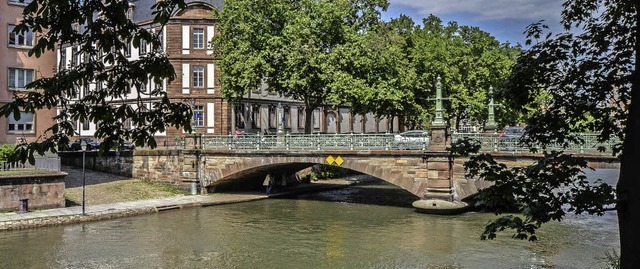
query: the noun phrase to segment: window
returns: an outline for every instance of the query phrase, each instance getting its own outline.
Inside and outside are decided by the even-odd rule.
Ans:
[[[90,122],[87,120],[86,120],[82,122],[82,130],[90,130]]]
[[[75,47],[73,47],[71,53],[71,66],[77,66],[79,62],[79,56],[78,49]]]
[[[124,50],[125,57],[130,57],[131,55],[131,42],[127,42],[125,48],[125,52]]]
[[[87,84],[82,87],[83,89],[83,96],[88,96],[90,93],[90,88],[89,84]]]
[[[8,0],[8,3],[11,4],[16,5],[20,5],[25,6],[32,2],[32,0],[22,0],[24,1],[18,0]]]
[[[20,119],[18,120],[15,119],[13,113],[9,115],[8,120],[8,131],[11,132],[33,132],[34,116],[32,113],[20,112]]]
[[[284,128],[291,128],[291,112],[290,107],[286,106],[285,106],[283,110],[283,119],[281,119],[284,123]]]
[[[143,93],[147,93],[148,90],[147,83],[140,83],[138,86],[140,92]]]
[[[193,48],[196,49],[203,49],[204,47],[204,28],[193,28]]]
[[[258,105],[253,105],[252,107],[252,111],[251,118],[252,128],[256,129],[261,127],[260,118],[260,106]]]
[[[245,110],[245,104],[240,104],[236,106],[235,107],[235,122],[237,127],[243,129],[245,128],[244,114]]]
[[[9,37],[9,45],[12,46],[19,46],[32,47],[33,45],[34,39],[34,35],[32,31],[30,29],[28,32],[18,33],[14,33],[15,25],[9,25],[8,29]]]
[[[276,107],[274,106],[269,106],[268,111],[269,109],[269,128],[276,128],[277,126],[277,116]]]
[[[298,127],[300,128],[304,128],[305,126],[305,112],[303,107],[298,107]]]
[[[160,46],[159,50],[162,51],[164,48],[164,43],[163,34],[164,33],[160,32],[158,34],[158,40],[160,44]]]
[[[203,127],[204,125],[204,106],[200,105],[196,105],[192,107],[193,111],[193,121],[192,123],[193,127]]]
[[[8,68],[8,88],[11,90],[26,90],[26,86],[33,81],[34,75],[34,70],[29,69]]]
[[[67,55],[65,48],[60,50],[60,55],[59,70],[63,70],[66,69]]]
[[[203,88],[204,86],[204,66],[193,66],[192,86],[195,88]]]
[[[128,117],[123,123],[123,128],[126,130],[130,130],[132,127],[131,121]]]
[[[145,55],[147,52],[147,44],[146,40],[142,39],[140,41],[139,51],[139,55]]]

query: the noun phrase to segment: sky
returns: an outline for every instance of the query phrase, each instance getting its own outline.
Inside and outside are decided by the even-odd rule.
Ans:
[[[418,24],[422,24],[422,19],[432,14],[442,19],[445,24],[450,21],[456,21],[460,25],[477,26],[482,30],[487,32],[502,42],[519,43],[524,45],[526,37],[523,33],[528,25],[543,20],[554,33],[561,30],[560,23],[563,0],[389,0],[390,4],[388,9],[383,15],[383,19],[397,18],[401,13],[410,17]]]

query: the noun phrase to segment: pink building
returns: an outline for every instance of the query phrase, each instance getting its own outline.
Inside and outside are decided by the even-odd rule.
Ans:
[[[53,75],[56,59],[56,52],[49,52],[44,54],[39,58],[28,56],[28,52],[38,39],[33,33],[16,34],[12,33],[13,28],[20,21],[23,8],[26,4],[16,0],[0,0],[0,106],[11,102],[15,94],[21,94],[35,89],[29,89],[24,86],[36,79]],[[32,142],[42,135],[47,128],[52,125],[52,118],[57,114],[55,110],[41,110],[34,114],[28,113],[21,113],[20,120],[16,120],[12,117],[0,117],[0,144],[13,144],[22,138]]]

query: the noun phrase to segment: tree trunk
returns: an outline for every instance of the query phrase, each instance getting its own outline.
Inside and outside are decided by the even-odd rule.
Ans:
[[[313,111],[317,108],[315,107],[305,106],[305,134],[311,134],[314,128],[313,127],[312,119],[313,117]]]
[[[620,168],[620,174],[617,186],[617,193],[619,201],[617,207],[619,225],[621,253],[620,251],[621,268],[640,268],[640,256],[638,252],[640,248],[640,167],[637,162],[640,160],[640,109],[639,105],[640,99],[640,31],[638,31],[640,21],[638,11],[640,7],[636,1],[635,45],[634,43],[635,63],[635,68],[633,72],[631,96],[622,154]]]

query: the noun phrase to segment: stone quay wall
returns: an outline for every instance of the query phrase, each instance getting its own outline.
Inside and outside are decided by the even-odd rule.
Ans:
[[[48,174],[38,175],[26,175],[6,176],[0,177],[0,210],[16,210],[19,208],[21,199],[28,199],[28,204],[29,208],[56,208],[65,206],[65,200],[64,196],[65,190],[65,183],[64,178],[67,173],[59,172],[52,172]]]
[[[192,157],[185,161],[185,155],[183,150],[136,150],[132,162],[132,177],[137,178],[142,178],[154,181],[158,181],[175,185],[183,189],[188,188],[188,185],[196,178],[185,177],[183,174],[191,170],[195,171],[195,168],[190,167],[191,166],[196,166],[190,162],[186,164],[189,167],[185,167],[185,162],[195,159]]]
[[[85,168],[91,170],[114,174],[127,177],[132,177],[133,155],[133,151],[111,151],[105,152],[100,156],[98,151],[87,151],[85,154]],[[59,155],[62,165],[67,165],[82,168],[83,153],[80,150],[75,152],[60,152]]]

